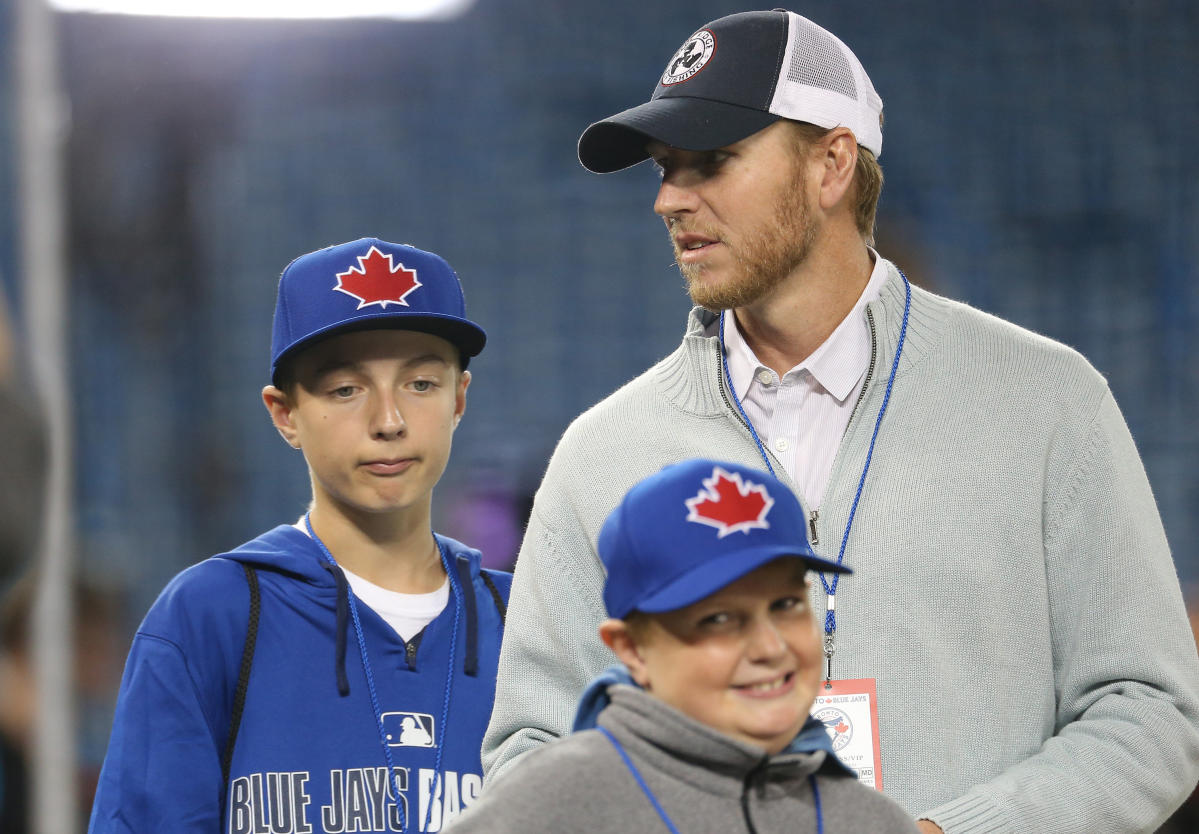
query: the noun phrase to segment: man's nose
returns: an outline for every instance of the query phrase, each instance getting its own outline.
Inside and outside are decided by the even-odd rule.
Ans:
[[[666,175],[662,181],[654,205],[654,212],[667,219],[695,211],[698,204],[698,199],[693,189],[687,185],[679,182],[673,175]]]

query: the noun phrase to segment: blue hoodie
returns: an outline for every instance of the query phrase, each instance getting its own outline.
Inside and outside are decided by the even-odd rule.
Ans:
[[[453,589],[445,610],[407,644],[368,606],[357,604],[385,738],[390,748],[401,801],[388,791],[387,762],[353,623],[348,611],[349,592],[342,571],[327,563],[316,543],[296,527],[284,524],[237,548],[188,568],[170,582],[150,610],[134,638],[121,685],[114,725],[92,812],[89,832],[227,832],[231,834],[292,834],[352,831],[438,831],[476,798],[483,787],[479,747],[491,710],[510,574],[481,569],[479,553],[449,538],[436,536]],[[259,622],[242,717],[226,785],[222,785],[222,763],[249,620],[250,594],[243,563],[256,569],[260,590]]]

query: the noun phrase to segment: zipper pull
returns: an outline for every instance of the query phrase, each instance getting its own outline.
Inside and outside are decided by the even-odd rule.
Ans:
[[[811,511],[809,519],[810,543],[812,546],[819,544],[816,526],[819,515],[818,509]]]

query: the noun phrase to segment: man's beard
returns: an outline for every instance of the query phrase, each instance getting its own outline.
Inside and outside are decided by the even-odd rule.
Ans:
[[[702,281],[705,265],[677,263],[686,281],[692,301],[697,305],[713,311],[743,307],[757,302],[778,286],[807,257],[816,239],[817,227],[812,221],[805,197],[806,192],[802,178],[795,171],[790,187],[783,191],[773,213],[774,221],[734,242],[721,238],[735,263],[732,273],[718,281]],[[700,232],[715,238],[714,230]],[[676,244],[676,262],[680,253]]]

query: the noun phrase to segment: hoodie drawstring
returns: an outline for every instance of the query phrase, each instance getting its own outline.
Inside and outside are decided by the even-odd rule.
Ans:
[[[474,593],[463,593],[466,620],[465,653],[463,669],[465,674],[476,678],[478,670],[478,626],[477,603]],[[459,578],[459,585],[464,589],[472,587],[470,561],[464,555],[458,555],[456,559]]]
[[[349,695],[350,690],[346,668],[346,662],[349,596],[348,584],[343,572],[335,563],[322,563],[322,567],[328,571],[336,581],[337,587],[336,620],[336,651],[335,668],[339,695],[344,697]]]

